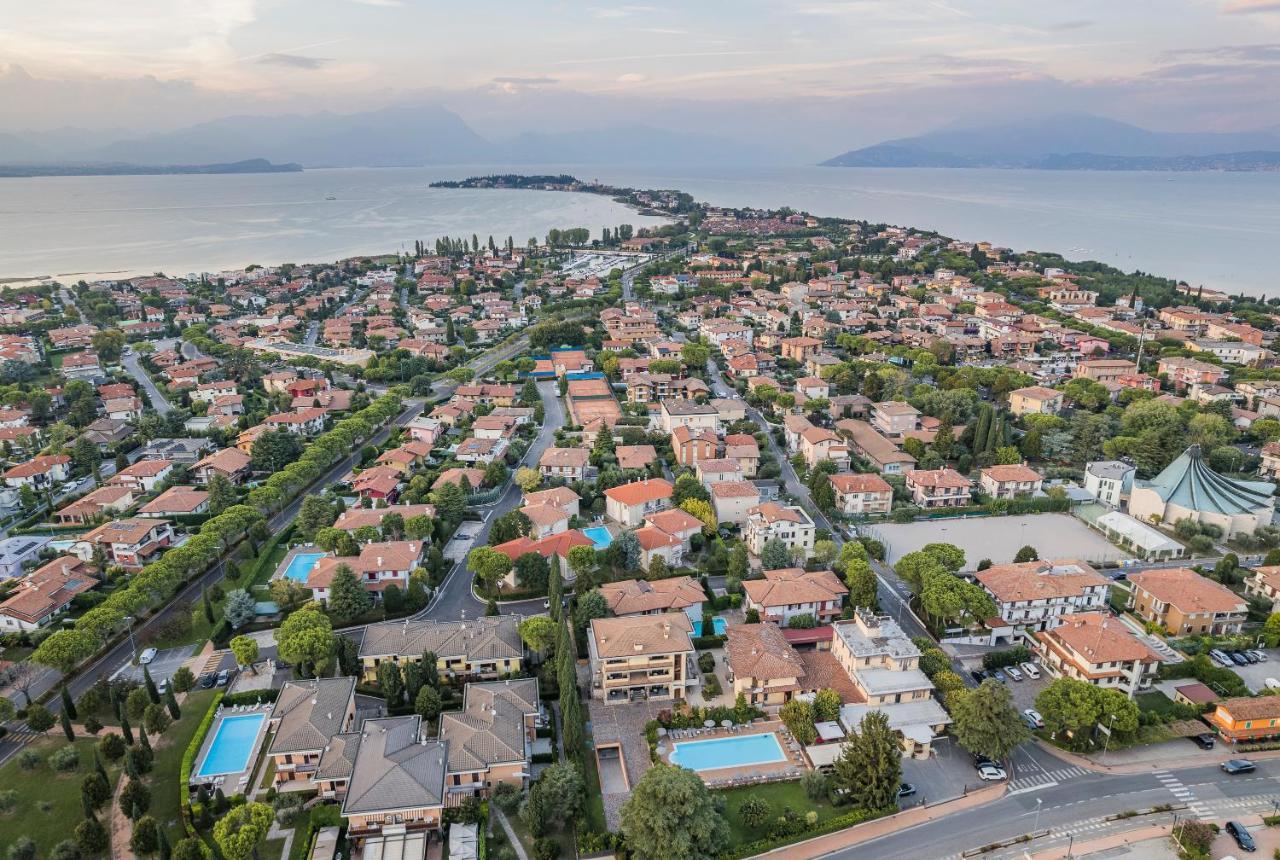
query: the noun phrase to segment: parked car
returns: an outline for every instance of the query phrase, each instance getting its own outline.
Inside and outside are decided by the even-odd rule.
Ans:
[[[1234,663],[1224,652],[1214,649],[1209,652],[1209,657],[1214,663],[1220,667],[1233,667]]]
[[[1225,824],[1225,829],[1229,835],[1233,838],[1241,850],[1248,852],[1252,852],[1256,850],[1256,846],[1251,835],[1245,826],[1238,822],[1234,821],[1230,821]]]
[[[1037,666],[1032,662],[1028,661],[1021,664],[1021,667],[1024,673],[1031,679],[1039,679],[1041,675]]]
[[[169,678],[163,678],[157,682],[157,691],[162,695],[167,693],[169,685]]]
[[[973,670],[970,674],[976,683],[980,684],[990,676],[985,670]]]
[[[979,778],[985,781],[1001,781],[1006,779],[1007,775],[1003,768],[989,763],[978,768],[978,774]]]
[[[999,766],[999,763],[981,754],[974,754],[973,758],[975,769],[987,765]]]
[[[1019,682],[1024,679],[1024,674],[1016,667],[1010,666],[1005,669],[1006,674],[1014,681]]]
[[[151,663],[157,655],[157,649],[153,647],[149,647],[142,651],[138,658],[139,665],[146,665]]]
[[[216,680],[216,674],[209,672],[200,676],[198,683],[201,689],[208,689],[213,687]]]
[[[1265,651],[1260,650],[1256,649],[1252,649],[1248,652],[1253,655],[1257,658],[1259,662],[1268,662],[1268,657]]]
[[[1029,708],[1023,711],[1023,715],[1030,728],[1035,729],[1043,728],[1044,724],[1043,719],[1040,713],[1034,709]]]
[[[232,673],[227,669],[223,669],[217,673],[215,682],[217,687],[223,687],[228,685]]]
[[[1192,737],[1193,742],[1202,749],[1207,750],[1213,749],[1215,745],[1215,736],[1210,733],[1202,733]]]
[[[897,796],[900,798],[908,797],[916,793],[916,788],[910,783],[902,782]]]
[[[1248,662],[1240,652],[1236,651],[1228,652],[1227,656],[1238,666],[1243,666],[1248,665]]]
[[[1001,669],[996,669],[993,673],[993,677],[997,680],[1003,683],[1007,681],[1007,679],[1004,673]]]
[[[1243,656],[1250,665],[1260,662],[1256,655],[1250,650],[1245,650],[1240,652],[1241,656]]]
[[[1221,769],[1226,773],[1230,775],[1236,775],[1246,773],[1250,773],[1256,770],[1256,766],[1252,761],[1245,759],[1231,759],[1221,764]]]

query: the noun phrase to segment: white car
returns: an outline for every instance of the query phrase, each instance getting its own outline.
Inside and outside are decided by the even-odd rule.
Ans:
[[[1007,666],[1004,670],[1007,675],[1014,681],[1019,682],[1025,678],[1023,674],[1016,666]]]
[[[139,665],[146,665],[152,662],[158,654],[157,649],[153,647],[150,647],[146,649],[139,655],[138,660]]]
[[[1040,672],[1034,663],[1029,661],[1021,664],[1021,668],[1028,677],[1032,679],[1040,679]]]
[[[1023,714],[1031,727],[1037,729],[1044,727],[1043,719],[1040,713],[1034,709],[1028,709],[1024,710]]]
[[[1264,682],[1265,686],[1269,689],[1280,689],[1280,681],[1272,677],[1267,677]]]
[[[985,781],[1001,781],[1006,779],[1006,773],[1004,769],[996,765],[988,764],[978,768],[978,776]]]

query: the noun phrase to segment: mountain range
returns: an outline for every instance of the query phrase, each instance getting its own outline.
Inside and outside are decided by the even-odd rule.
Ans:
[[[896,139],[847,152],[821,163],[825,166],[848,167],[934,167],[1123,170],[1280,170],[1280,128],[1238,133],[1193,132],[1185,133],[1156,132],[1111,119],[1087,114],[1057,114],[994,124],[954,124],[919,136]]]
[[[0,133],[0,165],[98,164],[102,163],[139,165],[220,164],[256,159],[314,167],[398,167],[459,164],[683,164],[768,163],[768,151],[762,147],[707,135],[636,125],[549,133],[528,132],[506,139],[490,140],[475,132],[459,115],[439,105],[412,104],[352,114],[324,113],[272,117],[230,116],[167,132],[85,145],[101,137],[75,129],[36,134]]]

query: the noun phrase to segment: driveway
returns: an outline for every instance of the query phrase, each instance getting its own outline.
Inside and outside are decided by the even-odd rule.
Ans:
[[[163,679],[169,678],[198,650],[196,645],[186,645],[159,651],[154,659],[148,666],[152,678],[157,682]],[[119,670],[115,677],[131,679],[141,683],[144,679],[143,667],[129,662]]]

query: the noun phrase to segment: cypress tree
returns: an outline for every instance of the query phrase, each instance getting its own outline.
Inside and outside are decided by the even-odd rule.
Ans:
[[[559,556],[553,554],[551,560],[550,571],[548,583],[549,615],[553,621],[559,623],[561,619],[563,592],[563,582]]]
[[[78,716],[77,710],[65,684],[60,689],[60,695],[63,711],[68,714],[71,719],[76,719]]]
[[[171,685],[166,689],[165,698],[166,706],[173,720],[176,721],[181,718],[181,711]]]
[[[215,616],[213,606],[208,594],[207,589],[202,588],[202,602],[204,614],[207,621],[212,625],[215,621]]]
[[[139,743],[142,748],[146,750],[147,758],[150,759],[153,757],[153,752],[145,728],[140,728],[139,735]]]
[[[987,436],[983,451],[990,453],[995,451],[999,445],[1003,437],[1003,419],[994,415],[989,428],[989,435]]]
[[[94,756],[94,764],[96,772],[101,775],[103,779],[109,783],[108,773],[102,763],[100,756],[95,745]]]
[[[127,745],[133,745],[135,741],[129,721],[127,713],[122,710],[120,713],[120,724],[121,732],[125,740]]]
[[[70,717],[65,709],[60,711],[60,721],[63,732],[69,742],[74,742],[75,736]]]
[[[159,703],[160,699],[160,695],[152,677],[150,674],[148,666],[144,666],[144,684],[152,704]]]
[[[157,828],[159,839],[158,852],[160,860],[170,860],[171,854],[171,849],[163,826]]]
[[[990,430],[991,416],[990,406],[983,403],[979,410],[976,424],[974,429],[971,449],[975,455],[983,452],[985,443]]]

